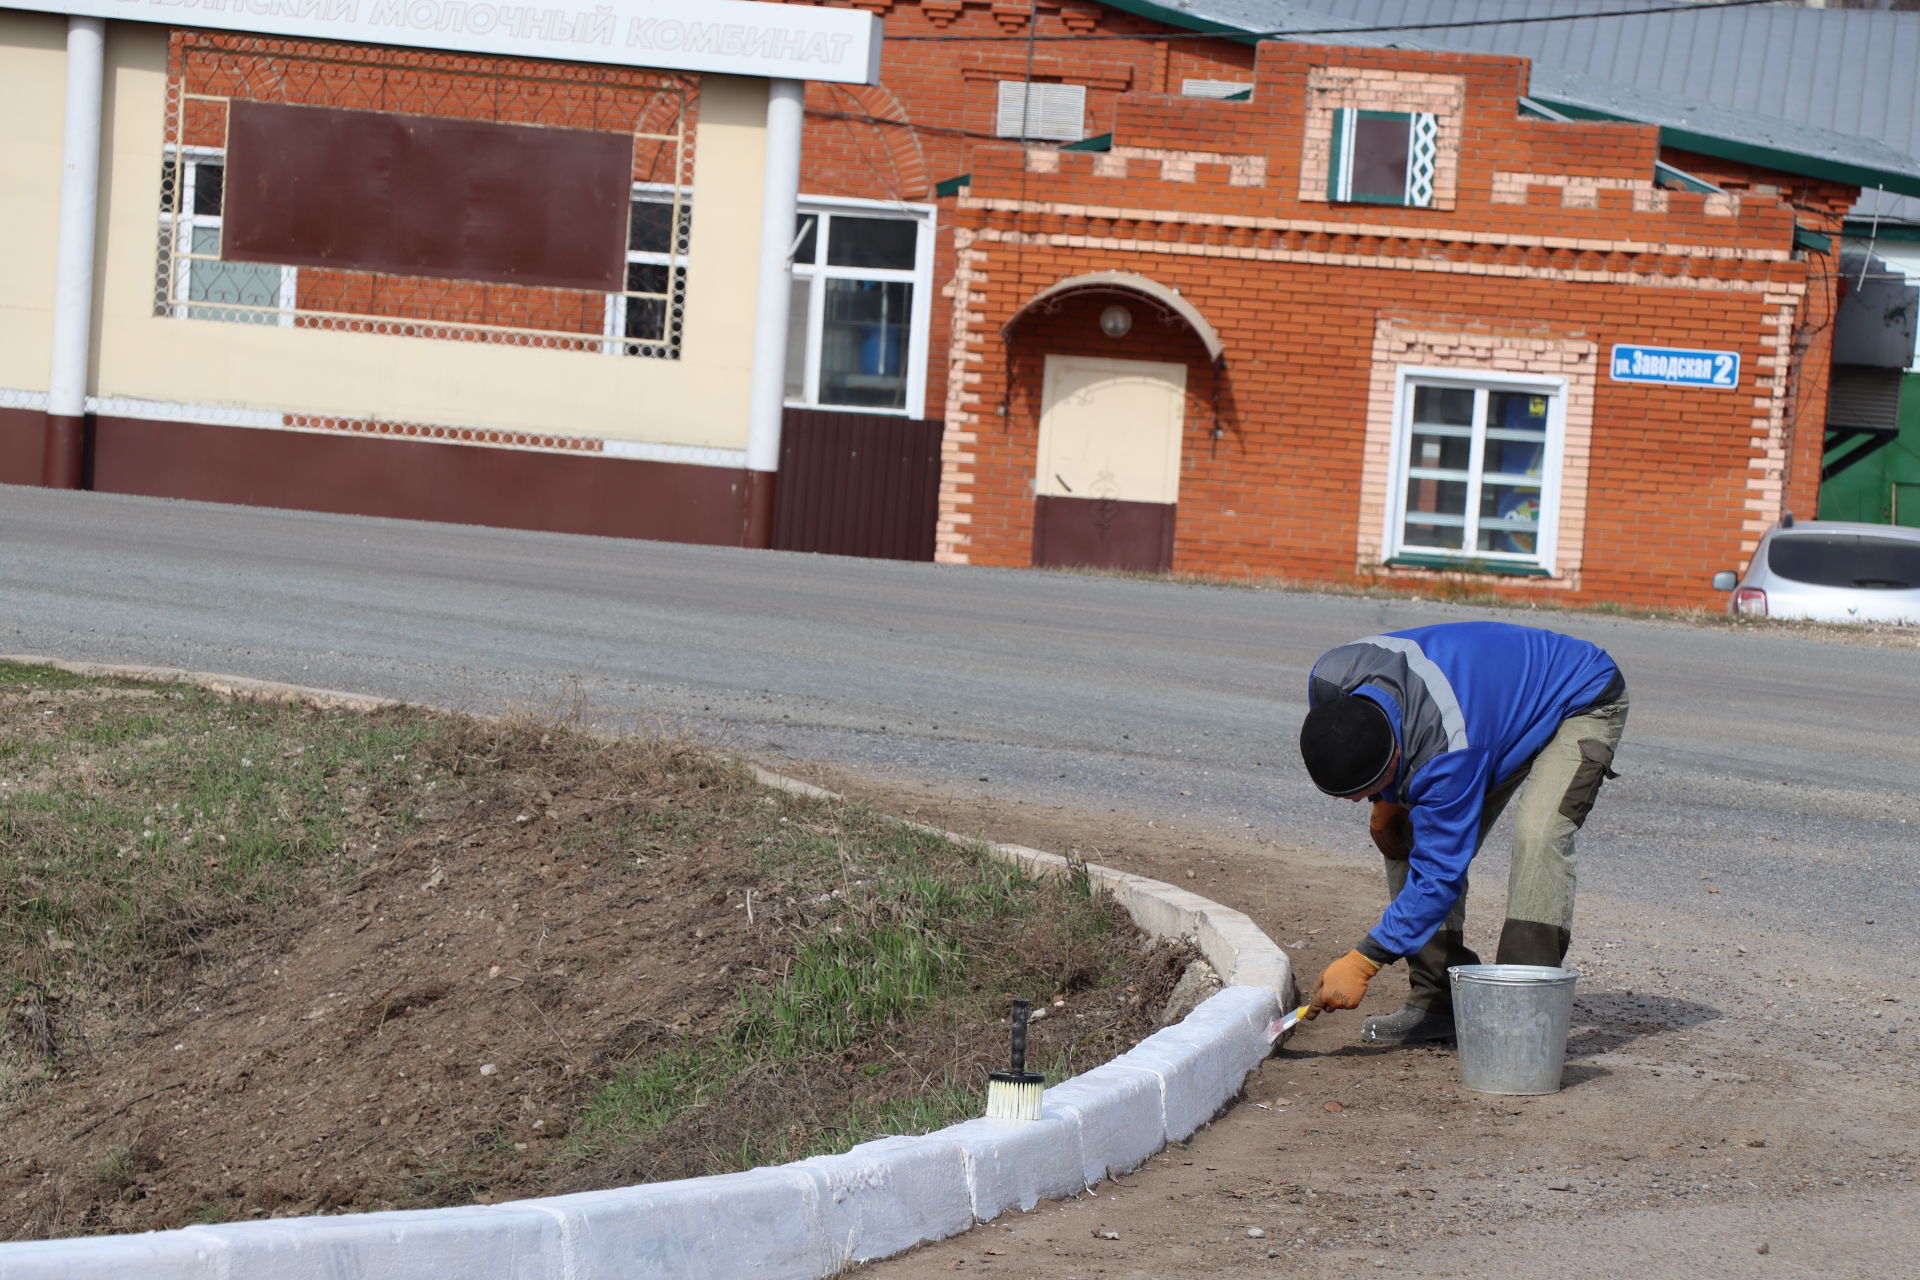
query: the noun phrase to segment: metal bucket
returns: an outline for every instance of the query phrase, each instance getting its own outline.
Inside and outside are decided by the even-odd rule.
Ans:
[[[1577,973],[1565,968],[1501,964],[1455,966],[1448,970],[1453,999],[1455,1031],[1462,1082],[1467,1089],[1485,1093],[1527,1095],[1553,1093],[1560,1087]]]

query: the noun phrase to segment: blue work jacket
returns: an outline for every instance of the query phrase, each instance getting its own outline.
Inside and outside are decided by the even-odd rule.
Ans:
[[[1526,766],[1566,719],[1624,694],[1624,681],[1609,654],[1589,642],[1547,630],[1494,622],[1468,622],[1435,625],[1365,638],[1329,651],[1315,665],[1309,679],[1309,705],[1347,693],[1374,700],[1388,715],[1401,750],[1400,770],[1378,798],[1409,807],[1414,842],[1405,884],[1360,948],[1376,960],[1397,958],[1419,950],[1441,926],[1465,887],[1468,868],[1481,840],[1482,810],[1489,792]]]

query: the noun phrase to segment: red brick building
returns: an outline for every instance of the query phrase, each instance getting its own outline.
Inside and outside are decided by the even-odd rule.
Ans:
[[[627,536],[1004,565],[1078,565],[1495,589],[1545,599],[1697,603],[1781,511],[1815,509],[1834,293],[1830,237],[1863,182],[1920,194],[1920,169],[1835,135],[1772,146],[1743,120],[1694,121],[1683,102],[1652,123],[1567,119],[1579,95],[1548,96],[1522,60],[1440,50],[1264,40],[1211,14],[1267,15],[1251,0],[832,0],[822,5],[620,0],[589,10],[333,0],[266,15],[148,0],[0,0],[0,103],[20,125],[0,139],[0,227],[15,250],[0,278],[0,482]],[[1273,3],[1301,31],[1339,24]],[[800,154],[798,225],[786,222]]]
[[[1042,3],[1030,42],[1026,2],[858,0],[887,23],[882,85],[811,90],[802,194],[899,202],[884,216],[924,216],[935,243],[923,396],[903,411],[943,422],[937,558],[982,565],[1072,564],[1454,589],[1459,583],[1547,600],[1706,604],[1712,571],[1735,564],[1782,511],[1815,509],[1834,285],[1827,243],[1859,188],[1831,174],[1667,148],[1656,125],[1568,120],[1528,103],[1524,60],[1445,52],[1190,38],[1151,4]],[[1026,127],[1009,129],[1006,112],[1032,81]]]
[[[809,84],[801,191],[804,209],[820,214],[913,222],[920,228],[921,272],[913,278],[914,256],[904,249],[878,257],[914,286],[913,332],[904,348],[921,356],[924,373],[906,360],[896,402],[860,405],[858,390],[819,386],[816,367],[789,372],[789,404],[830,409],[851,408],[939,420],[945,411],[951,305],[948,288],[957,266],[951,223],[955,210],[951,180],[968,171],[976,145],[1020,133],[1017,100],[1027,82],[1035,83],[1035,109],[1053,108],[1048,119],[1027,122],[1040,146],[1060,146],[1110,131],[1123,100],[1138,95],[1180,94],[1189,83],[1228,86],[1249,84],[1254,52],[1251,42],[1226,39],[1154,39],[1196,33],[1126,11],[1160,6],[1024,0],[832,0],[837,7],[860,8],[882,16],[886,40],[879,85]],[[825,341],[823,315],[806,329],[809,270],[805,250],[829,251],[823,238],[801,245],[800,297],[796,299],[796,366]],[[1039,25],[1029,30],[1029,9],[1039,13]],[[1040,37],[1030,53],[1028,35]]]

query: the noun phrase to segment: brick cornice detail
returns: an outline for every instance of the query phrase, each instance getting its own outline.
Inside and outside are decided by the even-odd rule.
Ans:
[[[942,29],[952,25],[969,6],[987,9],[1004,32],[1015,34],[1024,31],[1032,17],[1034,5],[1028,0],[918,0],[919,7],[933,25]],[[1061,3],[1057,0],[1042,0],[1037,7],[1043,19],[1050,13],[1056,15],[1069,34],[1087,35],[1098,28],[1102,16],[1098,6],[1081,3]],[[883,13],[896,7],[901,0],[840,0],[850,6]],[[817,0],[788,0],[788,2],[817,2]]]
[[[1016,219],[1036,217],[1065,233],[1085,236],[1097,224],[1138,229],[1140,237],[1166,243],[1208,243],[1226,239],[1239,243],[1255,237],[1264,243],[1276,237],[1289,244],[1305,238],[1324,245],[1339,243],[1344,251],[1364,245],[1391,245],[1414,257],[1435,250],[1457,252],[1477,261],[1510,263],[1516,250],[1532,261],[1544,256],[1598,255],[1623,270],[1656,260],[1682,264],[1673,273],[1681,284],[1705,270],[1760,266],[1794,268],[1790,251],[1685,242],[1540,235],[1536,232],[1454,232],[1432,227],[1399,227],[1383,224],[1245,217],[1152,209],[1049,204],[964,196],[958,200],[959,209],[980,211],[992,226],[1013,226]],[[1160,241],[1163,226],[1170,223],[1182,229],[1178,241]]]
[[[1060,12],[1060,16],[1065,26],[1074,34],[1085,34],[1094,30],[1098,23],[1099,15],[1095,10],[1070,5],[1062,5]]]
[[[1804,284],[1775,277],[1775,264],[1728,258],[1701,259],[1694,248],[1652,249],[1637,253],[1616,252],[1600,242],[1578,248],[1519,236],[1504,243],[1464,242],[1397,234],[1377,237],[1341,226],[1248,229],[1201,228],[1184,240],[1161,240],[1161,223],[1123,214],[1112,219],[1045,221],[1038,227],[1028,220],[994,219],[975,233],[980,240],[1017,239],[1027,243],[1128,254],[1323,262],[1332,266],[1392,268],[1455,274],[1788,295],[1801,295]]]
[[[1113,62],[1092,62],[1037,55],[1032,61],[1031,72],[1036,78],[1085,85],[1091,88],[1124,91],[1133,83],[1133,69],[1130,64]],[[1029,70],[1028,59],[1023,55],[972,52],[962,55],[960,70],[966,80],[1020,81],[1027,77]]]

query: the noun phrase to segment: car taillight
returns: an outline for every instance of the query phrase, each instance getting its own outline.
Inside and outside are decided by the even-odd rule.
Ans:
[[[1741,614],[1766,617],[1768,610],[1766,593],[1763,589],[1754,587],[1742,587],[1735,591],[1732,600],[1734,611]]]

